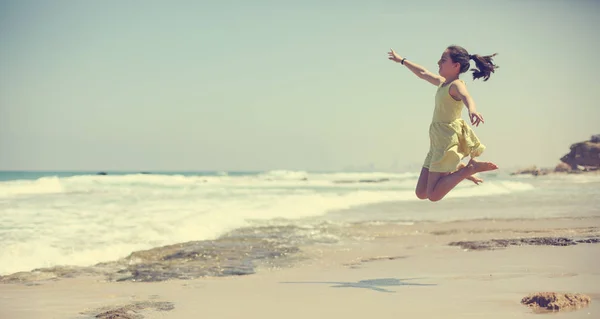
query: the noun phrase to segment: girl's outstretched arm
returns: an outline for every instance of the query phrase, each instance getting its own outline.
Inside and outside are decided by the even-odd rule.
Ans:
[[[476,106],[474,101],[468,92],[466,86],[463,82],[459,81],[455,81],[449,88],[449,93],[452,97],[456,99],[460,99],[465,105],[469,113],[469,117],[472,125],[478,126],[480,123],[484,123],[484,120],[481,114],[476,111]]]
[[[417,64],[407,60],[399,55],[391,48],[387,55],[389,55],[388,59],[403,64],[417,76],[422,79],[427,81],[432,84],[438,86],[445,81],[445,77],[444,79],[441,75],[434,74],[427,70],[423,67]]]

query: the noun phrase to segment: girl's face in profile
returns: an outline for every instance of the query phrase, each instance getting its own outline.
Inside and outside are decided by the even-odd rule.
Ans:
[[[459,63],[457,63],[453,62],[449,54],[449,50],[445,50],[442,55],[438,63],[439,68],[438,73],[442,76],[446,78],[447,77],[451,77],[457,75],[460,68],[460,67]]]

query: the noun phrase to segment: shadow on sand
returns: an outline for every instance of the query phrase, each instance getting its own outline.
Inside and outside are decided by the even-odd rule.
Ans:
[[[406,282],[407,281],[418,279],[423,279],[421,278],[408,278],[404,279],[388,278],[382,278],[380,279],[373,279],[363,280],[356,282],[288,282],[280,282],[286,284],[330,284],[332,288],[364,288],[380,292],[395,293],[395,291],[389,290],[381,287],[406,286],[434,286],[437,284],[425,284]]]

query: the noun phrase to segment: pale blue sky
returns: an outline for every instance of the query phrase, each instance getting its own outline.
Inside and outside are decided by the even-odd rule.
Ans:
[[[336,170],[373,164],[376,169],[419,167],[428,150],[428,128],[432,113],[435,87],[415,77],[404,67],[386,59],[389,48],[435,72],[437,60],[447,45],[460,44],[472,53],[488,54],[499,52],[496,62],[500,67],[488,82],[473,82],[469,74],[462,74],[486,122],[474,130],[487,147],[482,159],[495,161],[501,168],[531,165],[554,166],[572,143],[600,133],[598,41],[600,1],[457,1],[304,1],[0,1],[0,170],[256,170],[279,169],[304,170]]]

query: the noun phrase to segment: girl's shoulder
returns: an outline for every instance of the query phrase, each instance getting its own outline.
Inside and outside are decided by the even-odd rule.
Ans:
[[[441,83],[437,86],[440,87],[449,87],[453,86],[457,83],[461,83],[466,86],[466,84],[464,80],[460,79],[456,79],[452,81],[451,82],[446,84],[446,82],[445,80],[440,82]]]
[[[461,101],[461,90],[463,93],[467,92],[466,88],[466,84],[463,80],[459,79],[456,79],[449,84],[448,94],[456,101]]]
[[[464,80],[460,79],[455,79],[457,80],[453,80],[452,82],[448,84],[450,90],[451,89],[455,89],[459,86],[466,87],[466,82]]]

